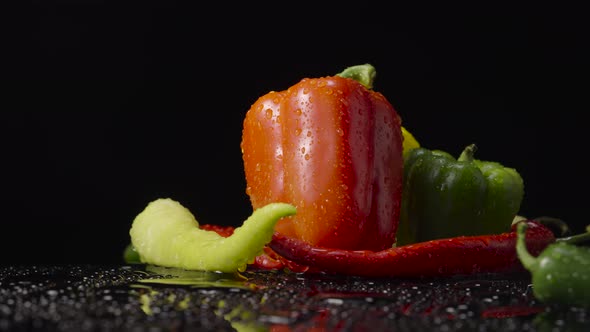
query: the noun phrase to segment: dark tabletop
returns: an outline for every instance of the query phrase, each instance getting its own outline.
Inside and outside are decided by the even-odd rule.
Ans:
[[[439,279],[379,279],[255,270],[249,270],[237,275],[178,270],[142,265],[102,266],[90,265],[61,265],[57,266],[0,266],[0,331],[15,331],[254,331],[469,331],[587,331],[590,326],[589,311],[575,307],[567,308],[545,305],[536,301],[532,294],[529,275],[488,275]]]

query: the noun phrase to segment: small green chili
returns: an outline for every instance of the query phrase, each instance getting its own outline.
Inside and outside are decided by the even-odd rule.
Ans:
[[[590,247],[576,245],[581,239],[590,237],[590,233],[581,234],[574,237],[560,239],[546,247],[537,257],[532,256],[526,248],[525,237],[526,223],[518,223],[517,228],[517,238],[516,249],[518,257],[522,264],[532,274],[532,288],[534,296],[539,300],[546,303],[586,307],[590,307]]]

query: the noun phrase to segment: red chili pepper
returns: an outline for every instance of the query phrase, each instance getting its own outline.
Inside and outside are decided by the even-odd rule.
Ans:
[[[525,271],[516,255],[516,228],[513,224],[512,231],[500,234],[477,236],[463,236],[429,241],[392,248],[380,251],[331,249],[313,246],[305,242],[276,232],[269,246],[281,256],[298,264],[312,267],[327,273],[332,273],[372,277],[438,277],[456,275],[470,275],[482,273],[504,273]],[[534,256],[540,253],[546,246],[555,241],[555,236],[549,228],[535,221],[527,220],[528,226],[526,237],[527,247]]]
[[[210,224],[203,224],[198,227],[201,229],[210,231],[214,231],[219,234],[219,235],[224,237],[228,237],[232,235],[235,229],[233,226],[225,226]]]
[[[291,271],[296,273],[309,272],[320,272],[316,269],[311,269],[310,267],[298,264],[283,257],[274,252],[270,247],[266,246],[264,249],[264,253],[256,257],[254,263],[250,266],[257,268],[265,270],[278,270],[287,269]]]
[[[247,186],[246,190],[254,209],[272,202],[285,202],[297,206],[297,215],[278,221],[276,230],[286,236],[305,241],[312,245],[344,249],[380,250],[391,247],[395,240],[400,211],[403,168],[401,120],[393,107],[382,94],[371,89],[375,70],[369,64],[349,68],[339,75],[316,78],[306,78],[284,91],[273,91],[259,98],[251,107],[244,120],[241,145]],[[359,75],[368,79],[362,84],[356,79]]]

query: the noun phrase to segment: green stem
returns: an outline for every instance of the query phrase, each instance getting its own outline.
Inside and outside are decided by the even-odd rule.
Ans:
[[[561,242],[574,245],[581,245],[590,244],[590,233],[586,231],[586,233],[579,234],[567,237],[564,237],[556,239],[556,242]]]
[[[526,222],[519,222],[517,225],[517,238],[516,249],[518,257],[521,262],[526,269],[530,271],[536,269],[537,262],[536,258],[529,253],[526,246],[525,238],[525,234],[527,226]]]
[[[376,70],[372,65],[368,64],[364,64],[362,65],[358,65],[349,67],[340,73],[336,75],[341,77],[354,79],[363,85],[368,89],[372,89],[373,85],[376,75]]]
[[[473,161],[474,157],[474,154],[477,149],[476,145],[474,144],[470,144],[463,150],[461,154],[457,160],[460,161],[465,161],[469,162]]]

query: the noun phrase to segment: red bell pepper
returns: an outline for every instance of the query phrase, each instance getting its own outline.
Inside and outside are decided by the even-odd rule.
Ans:
[[[269,246],[281,256],[296,263],[319,269],[324,272],[371,277],[437,277],[457,275],[469,275],[483,273],[507,273],[525,271],[516,254],[516,223],[510,232],[491,235],[465,236],[427,241],[379,251],[358,250],[354,251],[316,247],[297,239],[287,237],[276,232]],[[529,224],[526,236],[527,249],[534,255],[538,255],[546,246],[555,241],[555,236],[549,228],[536,221],[522,220]]]
[[[243,123],[242,150],[247,186],[246,190],[254,210],[270,202],[287,202],[297,207],[297,215],[279,221],[275,229],[283,236],[303,241],[309,245],[352,250],[383,250],[394,245],[399,218],[402,184],[402,143],[401,120],[394,108],[382,94],[372,89],[375,70],[371,65],[362,65],[349,68],[338,75],[316,78],[305,78],[285,91],[271,92],[259,98],[250,108]]]

